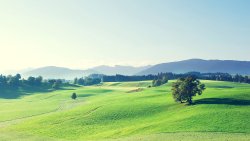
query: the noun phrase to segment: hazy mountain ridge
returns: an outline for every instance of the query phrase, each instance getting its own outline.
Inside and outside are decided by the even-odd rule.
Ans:
[[[63,67],[49,66],[45,67],[38,68],[21,74],[25,77],[32,76],[43,76],[43,77],[48,79],[51,78],[70,79],[72,79],[76,77],[83,77],[90,74],[95,73],[99,73],[92,70],[75,70]]]
[[[245,74],[249,75],[250,73],[250,61],[245,61],[225,60],[212,60],[192,59],[188,59],[190,60],[185,60],[181,61],[173,62],[158,64],[148,69],[144,70],[137,75],[139,75],[156,74],[162,72],[163,72],[184,73],[192,71],[203,72],[203,73],[210,72],[221,72],[233,74]]]
[[[42,76],[45,78],[53,78],[72,79],[76,77],[82,77],[87,76],[91,74],[98,74],[113,75],[117,74],[128,75],[139,75],[156,74],[162,72],[184,73],[192,71],[203,72],[203,73],[210,72],[223,72],[233,74],[237,74],[250,75],[250,61],[246,61],[224,60],[210,60],[194,59],[187,60],[165,63],[159,64],[152,66],[149,65],[140,67],[126,66],[117,65],[115,66],[109,66],[103,65],[84,70],[71,69],[63,67],[50,66],[34,69],[21,73],[23,77],[34,76]]]
[[[127,75],[133,75],[137,73],[142,71],[151,67],[150,65],[146,66],[139,67],[127,66],[123,66],[119,65],[111,66],[101,65],[103,66],[99,66],[92,68],[92,69],[103,74],[110,75],[120,74]]]
[[[63,67],[49,66],[39,68],[29,71],[22,73],[23,77],[36,76],[42,76],[47,79],[52,78],[71,79],[75,78],[76,77],[82,77],[87,76],[91,74],[98,74],[113,75],[117,74],[128,75],[133,75],[137,73],[150,67],[150,66],[141,67],[123,66],[118,65],[111,67],[113,66],[109,66],[101,65],[103,66],[99,66],[92,68],[84,70],[75,70]]]

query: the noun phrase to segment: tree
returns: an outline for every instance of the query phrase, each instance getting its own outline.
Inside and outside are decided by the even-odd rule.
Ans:
[[[19,74],[17,74],[13,77],[15,77],[15,79],[19,81],[21,79],[21,75]]]
[[[59,89],[61,84],[62,84],[61,80],[59,79],[57,80],[56,80],[52,86],[53,89]]]
[[[244,83],[248,83],[249,78],[247,77],[249,76],[245,76],[244,79]]]
[[[74,78],[73,84],[78,84],[78,78],[76,78],[78,77]]]
[[[78,81],[79,86],[80,85],[84,85],[85,82],[83,78],[79,78]]]
[[[162,75],[164,74],[158,74],[158,78],[153,80],[152,85],[154,87],[160,86],[164,84],[168,83],[168,79],[167,76]]]
[[[48,82],[51,86],[52,85],[57,81],[54,79],[49,79]]]
[[[167,76],[163,76],[162,81],[161,79],[162,83],[163,84],[169,83],[168,82],[168,80]]]
[[[192,76],[189,76],[185,78],[181,78],[176,81],[178,82],[173,83],[172,87],[172,91],[173,97],[174,98],[176,102],[189,102],[187,103],[192,104],[192,97],[195,96],[197,95],[195,94],[201,95],[202,93],[205,89],[205,85],[200,82],[196,77]]]
[[[31,77],[28,77],[27,83],[31,86],[33,86],[35,83],[35,77],[29,76]]]
[[[5,88],[7,85],[7,80],[6,76],[0,75],[0,88]]]
[[[76,93],[73,93],[71,97],[71,98],[75,100],[77,97]]]
[[[17,74],[14,76],[9,75],[7,78],[9,80],[7,82],[9,86],[13,88],[13,87],[16,88],[20,85],[20,83],[21,75],[19,74]]]
[[[155,87],[160,86],[162,83],[163,82],[159,79],[155,80],[155,81],[153,85]]]
[[[87,86],[99,84],[101,81],[102,80],[98,78],[94,78],[86,77],[84,80],[84,85]]]
[[[39,76],[35,78],[35,84],[36,86],[40,86],[42,83],[43,77],[41,76]]]
[[[155,86],[156,81],[155,78],[152,82],[152,86]]]

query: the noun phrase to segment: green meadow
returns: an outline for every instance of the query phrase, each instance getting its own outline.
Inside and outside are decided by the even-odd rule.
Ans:
[[[105,83],[97,86],[79,87],[71,86],[55,91],[42,91],[38,92],[30,91],[20,91],[20,96],[13,92],[13,97],[11,97],[12,92],[8,92],[9,97],[4,96],[5,93],[0,94],[0,140],[78,140],[125,141],[138,140],[153,141],[177,140],[182,141],[205,140],[245,141],[250,140],[250,85],[246,84],[214,81],[201,81],[206,85],[206,89],[202,95],[194,97],[194,105],[190,106],[174,102],[171,92],[171,80],[168,84],[158,87],[148,88],[152,81],[143,81],[140,82]],[[73,92],[79,97],[75,100],[70,99]]]

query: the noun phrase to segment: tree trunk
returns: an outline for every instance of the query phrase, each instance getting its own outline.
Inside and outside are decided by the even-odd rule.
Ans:
[[[192,97],[189,97],[188,100],[189,105],[193,104],[192,103]]]

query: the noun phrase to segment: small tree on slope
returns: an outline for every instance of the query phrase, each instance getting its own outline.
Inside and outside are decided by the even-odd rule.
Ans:
[[[76,93],[73,93],[71,97],[71,98],[75,100],[77,97]]]

